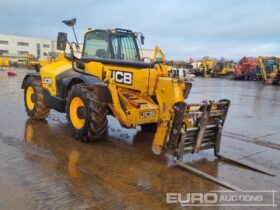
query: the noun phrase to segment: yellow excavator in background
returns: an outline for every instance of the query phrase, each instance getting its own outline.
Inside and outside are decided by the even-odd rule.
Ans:
[[[258,57],[259,66],[263,81],[265,85],[280,85],[280,58],[276,57],[260,57],[262,56]]]
[[[229,75],[233,75],[235,71],[236,65],[234,62],[230,61],[226,61],[224,62],[217,62],[214,75],[218,77],[224,77]]]
[[[208,59],[204,59],[200,62],[202,62],[202,64],[199,69],[201,76],[205,77],[212,76],[215,74],[216,64],[217,66],[217,61],[213,59],[210,59],[206,58]]]

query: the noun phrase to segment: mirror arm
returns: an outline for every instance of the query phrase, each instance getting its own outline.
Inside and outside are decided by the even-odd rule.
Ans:
[[[72,42],[71,44],[67,38],[67,41],[69,45],[70,51],[70,55],[71,55],[70,59],[67,60],[70,60],[72,64],[72,68],[75,72],[75,67],[74,63],[75,59],[76,59],[74,55],[74,51],[72,46]],[[67,59],[66,52],[64,50],[64,54]]]
[[[76,42],[75,46],[76,46],[77,51],[81,50],[80,49],[78,42],[78,41],[74,27],[73,25],[72,28]]]
[[[85,69],[81,69],[83,70],[81,71],[75,67],[75,63],[76,61],[76,65],[77,67],[77,62],[82,62],[81,60],[74,55],[74,52],[72,44],[76,44],[74,43],[67,42],[70,44],[71,56],[72,69],[76,72],[84,74],[86,74],[88,73],[85,73]]]

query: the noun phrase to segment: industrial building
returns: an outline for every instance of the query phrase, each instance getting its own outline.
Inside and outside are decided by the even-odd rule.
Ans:
[[[22,57],[27,54],[31,54],[36,57],[40,59],[40,58],[44,58],[44,52],[54,52],[55,50],[55,42],[49,39],[23,36],[12,35],[4,34],[0,34],[0,56],[6,57],[10,57],[13,60],[15,60]]]

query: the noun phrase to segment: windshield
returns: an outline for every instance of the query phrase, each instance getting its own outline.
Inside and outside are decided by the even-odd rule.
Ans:
[[[134,34],[130,33],[122,33],[118,32],[116,33],[112,33],[111,38],[111,43],[109,43],[109,39],[106,31],[97,30],[87,33],[85,39],[83,55],[83,58],[87,58],[112,59],[130,61],[140,61],[140,57],[138,48],[136,40]]]
[[[140,54],[139,56],[136,40],[133,34],[129,33],[114,33],[116,34],[112,34],[112,46],[115,59],[119,60],[134,61],[140,61]]]
[[[107,59],[111,58],[111,54],[110,53],[108,40],[107,33],[104,31],[95,31],[88,33],[85,38],[85,45],[84,49],[83,58],[94,58]]]

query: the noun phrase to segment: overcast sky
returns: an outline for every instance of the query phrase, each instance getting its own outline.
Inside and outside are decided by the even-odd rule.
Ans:
[[[71,35],[71,29],[62,24],[61,20],[76,17],[77,21],[76,27],[79,40],[81,43],[83,34],[86,28],[125,28],[143,32],[145,36],[145,44],[143,48],[154,49],[157,43],[169,59],[186,60],[191,57],[196,58],[200,58],[204,56],[218,57],[223,57],[236,60],[243,56],[273,55],[280,56],[280,0],[274,0],[168,0],[164,1],[156,0],[140,0],[136,1],[130,0],[82,0],[78,1],[62,0],[1,0],[0,23],[0,33],[43,37],[55,40],[58,31],[64,31]]]

